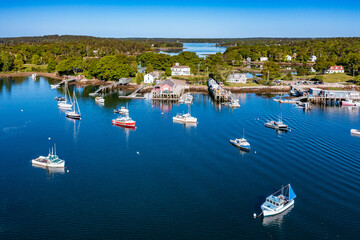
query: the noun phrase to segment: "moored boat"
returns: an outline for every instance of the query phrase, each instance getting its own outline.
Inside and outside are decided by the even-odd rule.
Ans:
[[[95,97],[95,102],[100,103],[104,103],[105,101],[106,100],[102,97]]]
[[[186,113],[188,114],[177,114],[177,115],[173,117],[173,121],[177,122],[186,123],[197,123],[197,118],[193,117],[192,117],[190,113]]]
[[[187,104],[192,104],[193,100],[193,96],[190,94],[186,94],[185,97],[184,101],[186,105]]]
[[[128,114],[127,115],[123,117],[119,117],[115,119],[112,120],[112,123],[115,125],[119,126],[135,128],[135,124],[136,122],[130,118]]]
[[[296,195],[292,188],[290,184],[287,185],[276,192],[267,197],[264,203],[261,205],[262,213],[264,217],[276,215],[283,212],[289,208],[294,205],[294,199]]]
[[[80,120],[81,115],[79,106],[76,96],[75,91],[73,92],[73,96],[74,104],[72,108],[71,106],[71,110],[66,112],[66,117]]]
[[[124,115],[129,113],[129,109],[126,108],[122,106],[120,109],[114,109],[114,113],[124,114]]]
[[[55,100],[58,101],[65,101],[65,97],[55,97]]]
[[[178,102],[179,103],[184,103],[184,98],[181,96],[180,95]]]
[[[246,139],[245,138],[242,138],[238,139],[233,139],[235,140],[230,139],[230,143],[235,146],[242,150],[249,151],[250,151],[250,145]]]
[[[350,133],[351,131],[351,135],[353,135],[360,136],[360,130],[356,129],[351,129]]]
[[[37,76],[36,72],[35,74],[34,72],[31,76],[32,79],[35,80],[36,80]]]
[[[69,99],[69,103],[67,100],[67,96],[68,90],[66,82],[64,86],[65,97],[64,97],[65,99],[61,101],[58,101],[58,108],[63,109],[71,109],[73,104],[72,105],[71,98],[70,96]]]
[[[239,103],[239,100],[237,99],[231,99],[229,103],[229,107],[234,108],[240,108],[241,107]]]
[[[355,106],[356,104],[357,103],[353,100],[351,99],[348,99],[341,101],[342,106]]]
[[[64,168],[65,166],[65,161],[60,159],[56,154],[56,147],[55,149],[55,153],[54,154],[54,149],[52,149],[51,153],[50,150],[48,156],[40,156],[37,158],[32,160],[32,164],[33,164],[45,167],[58,168]]]
[[[288,125],[284,124],[280,118],[278,121],[269,121],[265,123],[265,127],[266,127],[279,130],[286,131],[288,130]]]

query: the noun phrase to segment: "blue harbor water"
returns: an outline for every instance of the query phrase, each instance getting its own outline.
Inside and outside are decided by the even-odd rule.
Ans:
[[[205,57],[208,55],[215,54],[218,52],[222,53],[226,51],[227,47],[220,46],[216,46],[216,43],[183,43],[183,48],[185,49],[178,51],[179,50],[171,51],[161,51],[161,53],[165,53],[171,55],[176,55],[183,51],[187,51],[194,52],[200,57]]]
[[[71,87],[76,91],[82,115],[81,121],[67,119],[64,113],[58,109],[54,97],[62,94],[61,89],[51,90],[50,85],[54,80],[41,78],[36,81],[26,78],[0,79],[0,239],[230,239],[360,239],[360,203],[360,138],[349,135],[351,128],[360,128],[359,109],[332,107],[314,107],[311,111],[305,112],[291,104],[277,104],[270,95],[239,94],[241,109],[230,110],[226,107],[216,105],[208,95],[196,94],[190,111],[199,121],[198,126],[188,127],[173,123],[172,118],[177,112],[188,112],[186,104],[176,105],[153,103],[149,100],[119,100],[116,93],[105,96],[105,106],[97,105],[92,97],[87,96],[92,88]],[[294,207],[285,214],[273,218],[253,219],[253,213],[260,213],[260,206],[266,197],[288,183],[292,186],[297,196]],[[57,172],[32,166],[30,161],[40,155],[47,155],[49,147],[55,143],[60,158],[66,160],[66,170]],[[110,122],[114,117],[113,108],[127,105],[130,110],[130,116],[136,121],[137,129],[132,130],[114,126]],[[292,132],[278,134],[275,130],[263,127],[266,120],[277,119],[280,114]],[[228,142],[230,138],[243,137],[243,128],[253,150],[248,153],[240,152]]]

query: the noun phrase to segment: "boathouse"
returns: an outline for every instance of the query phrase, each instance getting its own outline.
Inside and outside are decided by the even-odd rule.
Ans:
[[[176,100],[180,97],[181,93],[181,91],[179,87],[177,87],[176,83],[171,80],[167,80],[165,81],[164,81],[155,85],[154,88],[152,96],[153,99],[164,100]]]

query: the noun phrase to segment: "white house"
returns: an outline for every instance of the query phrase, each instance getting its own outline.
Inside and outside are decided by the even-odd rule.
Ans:
[[[190,74],[190,67],[188,66],[180,66],[179,63],[177,63],[172,67],[171,68],[171,75],[174,76],[189,76]]]
[[[247,79],[247,78],[245,73],[231,73],[228,77],[226,81],[230,83],[244,83],[242,84],[246,83]]]
[[[144,83],[148,84],[152,84],[157,78],[158,80],[160,76],[160,72],[156,71],[154,71],[145,75],[144,76]]]
[[[286,61],[291,61],[292,60],[292,56],[288,55],[286,57]]]
[[[311,63],[312,62],[316,62],[317,58],[315,55],[312,55],[310,58]]]
[[[268,57],[260,57],[260,60],[261,62],[268,61]]]
[[[344,68],[341,66],[332,66],[326,70],[325,71],[326,74],[340,73],[344,73]]]

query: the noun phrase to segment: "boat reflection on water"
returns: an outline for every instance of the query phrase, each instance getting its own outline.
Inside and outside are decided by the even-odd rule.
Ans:
[[[48,171],[46,172],[50,175],[59,174],[64,174],[65,172],[65,168],[49,167],[41,166],[36,164],[32,164],[33,167],[38,168],[44,169]]]
[[[294,207],[294,205],[293,205],[283,212],[279,214],[272,216],[264,217],[262,218],[262,222],[263,226],[269,227],[276,226],[281,226],[284,221],[284,216],[291,211]]]

